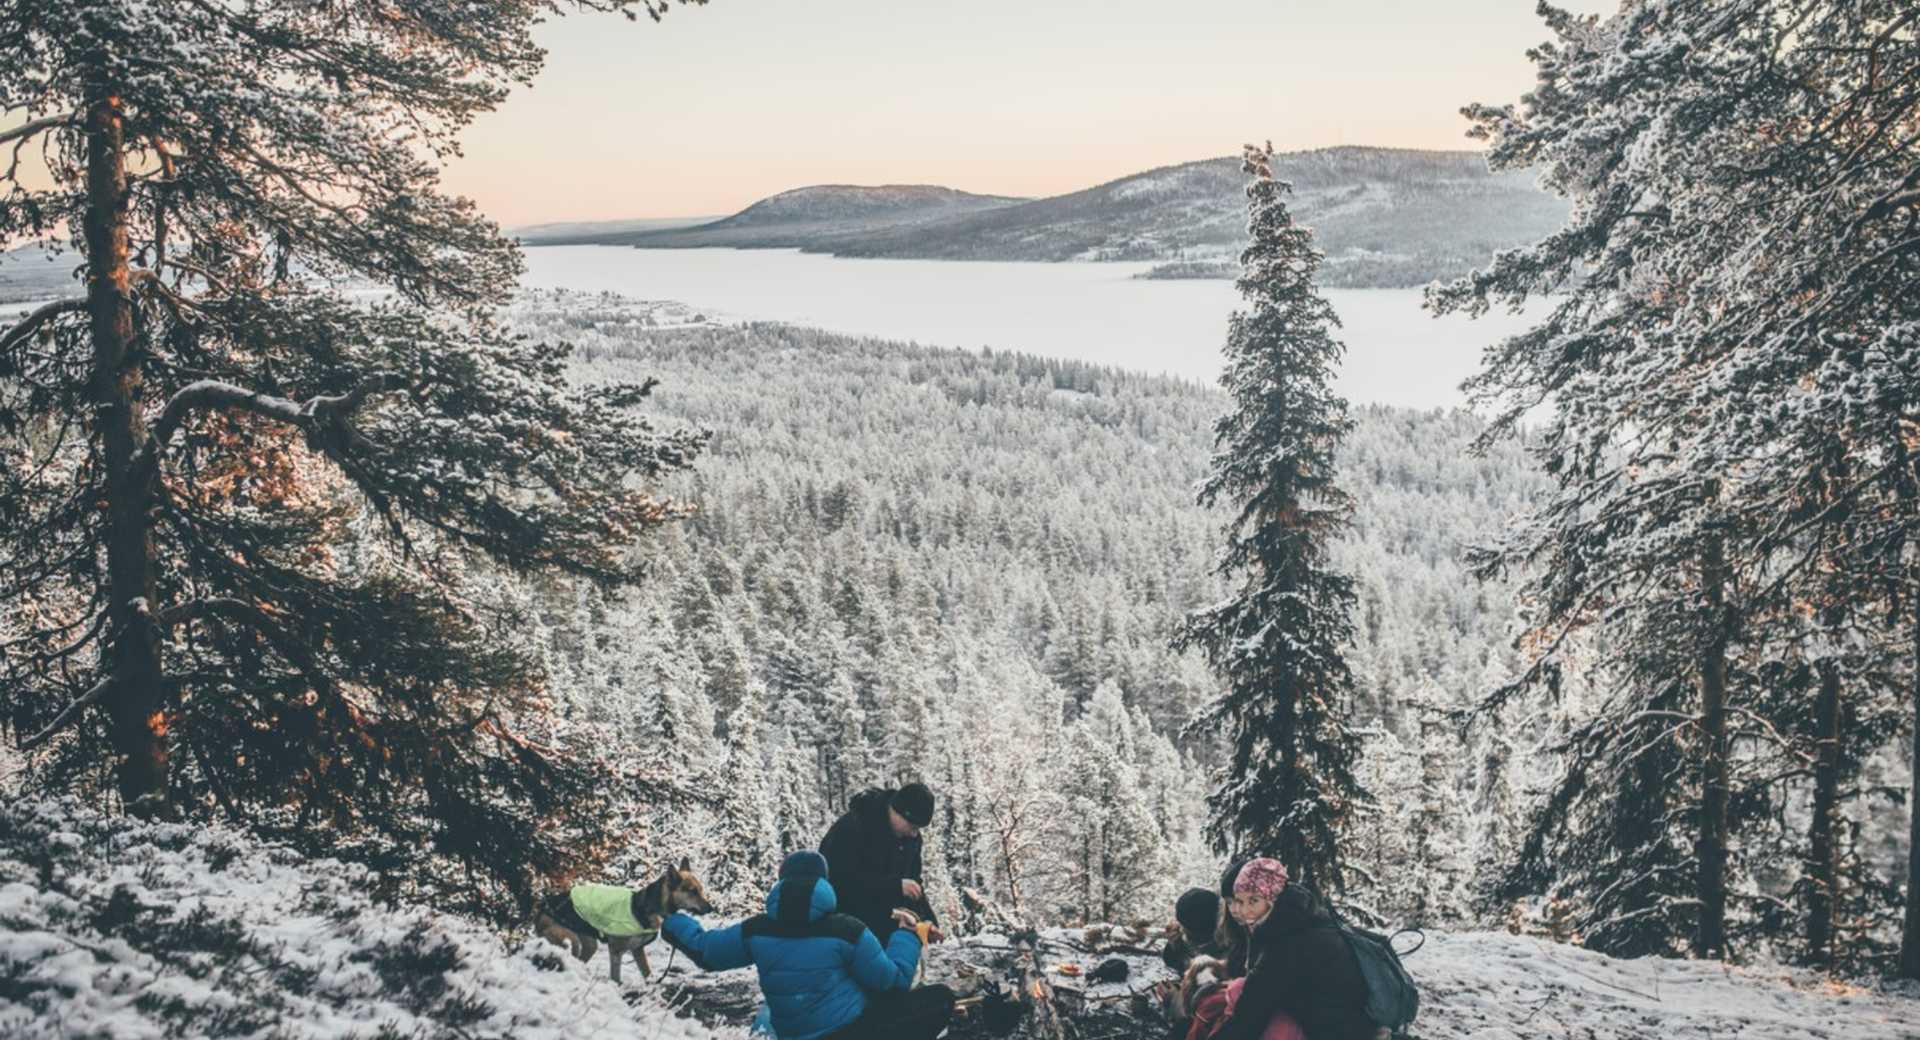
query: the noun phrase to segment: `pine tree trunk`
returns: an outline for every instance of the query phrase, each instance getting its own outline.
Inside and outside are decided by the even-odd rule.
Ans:
[[[1908,879],[1899,975],[1906,978],[1920,979],[1920,595],[1913,598],[1914,654],[1915,671],[1912,680],[1912,697],[1914,713],[1913,737],[1912,782],[1909,804],[1910,817]]]
[[[150,519],[151,479],[136,458],[146,433],[141,413],[142,367],[133,352],[135,336],[129,282],[127,211],[129,206],[119,99],[97,77],[93,83],[95,99],[87,113],[87,197],[83,220],[88,262],[88,306],[93,344],[92,393],[105,470],[106,549],[110,598],[108,662],[114,686],[102,701],[110,718],[110,744],[118,757],[117,778],[120,794],[131,808],[147,795],[164,795],[168,755],[162,739],[164,724],[159,714],[162,679],[157,632],[146,612],[156,599]]]
[[[1726,652],[1730,629],[1724,608],[1725,563],[1723,543],[1716,537],[1708,542],[1702,563],[1702,579],[1707,605],[1709,631],[1702,659],[1702,723],[1706,755],[1697,852],[1700,917],[1694,952],[1700,957],[1719,958],[1725,955],[1726,841],[1728,795],[1725,706],[1726,696]]]
[[[1817,735],[1813,813],[1810,829],[1807,873],[1809,882],[1807,936],[1809,962],[1823,966],[1831,964],[1835,901],[1836,873],[1833,814],[1838,788],[1838,732],[1840,681],[1838,670],[1831,662],[1823,662],[1820,668],[1820,688],[1816,706],[1816,725]]]

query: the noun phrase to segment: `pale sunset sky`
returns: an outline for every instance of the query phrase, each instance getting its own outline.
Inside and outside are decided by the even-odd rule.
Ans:
[[[555,221],[728,214],[779,191],[811,184],[937,184],[978,193],[1041,196],[1083,188],[1153,167],[1235,153],[1243,142],[1271,139],[1279,151],[1346,144],[1474,149],[1458,110],[1465,102],[1513,102],[1534,83],[1526,49],[1548,38],[1530,0],[1020,0],[998,4],[906,0],[714,0],[705,7],[675,7],[661,24],[596,14],[568,15],[537,30],[549,59],[539,78],[466,130],[443,187],[469,197],[504,227]],[[1608,12],[1618,5],[1606,0],[1565,0],[1575,12]]]

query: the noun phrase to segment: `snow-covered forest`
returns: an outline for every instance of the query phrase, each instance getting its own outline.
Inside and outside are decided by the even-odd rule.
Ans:
[[[1199,839],[1203,795],[1219,762],[1219,735],[1187,728],[1212,687],[1199,657],[1170,649],[1173,622],[1222,595],[1205,555],[1220,517],[1195,505],[1191,489],[1207,465],[1207,423],[1224,405],[1219,392],[1186,383],[1043,359],[855,340],[783,326],[650,328],[652,308],[621,298],[558,294],[533,298],[514,311],[515,327],[577,344],[580,379],[657,376],[653,414],[717,432],[696,468],[667,486],[701,511],[658,542],[645,587],[618,606],[572,594],[531,600],[570,711],[635,734],[691,785],[750,799],[716,808],[726,823],[669,838],[744,855],[746,891],[778,852],[818,837],[850,794],[874,782],[924,776],[948,797],[933,835],[944,899],[966,884],[1063,923],[1156,916],[1213,858]],[[1466,705],[1473,691],[1514,674],[1512,595],[1502,583],[1475,584],[1460,561],[1463,547],[1488,537],[1543,486],[1511,445],[1480,459],[1466,450],[1480,426],[1464,414],[1367,409],[1343,456],[1367,517],[1339,546],[1338,559],[1366,590],[1354,660],[1365,676],[1360,718],[1397,751],[1422,747],[1422,697],[1434,711]],[[1472,767],[1454,727],[1428,732],[1461,805],[1511,817],[1520,805]],[[1470,834],[1501,835],[1514,825],[1462,818],[1460,857],[1476,856]],[[1383,777],[1382,802],[1404,803],[1409,777]],[[1508,783],[1528,788],[1536,757],[1522,752]],[[1447,868],[1462,877],[1484,873],[1465,861]],[[705,814],[672,811],[681,828]]]
[[[1243,153],[1246,235],[1217,387],[1043,357],[852,338],[788,325],[715,323],[682,300],[522,289],[522,249],[438,177],[466,127],[543,67],[533,28],[568,4],[249,4],[43,0],[1,6],[1,239],[64,247],[75,276],[0,325],[0,1027],[33,1035],[558,1035],[570,1014],[596,1029],[704,1034],[689,986],[574,988],[574,965],[529,941],[546,896],[588,879],[694,894],[734,920],[756,912],[786,854],[815,845],[860,790],[921,779],[937,793],[924,836],[924,887],[953,943],[927,969],[1011,993],[1039,1037],[1082,1036],[1049,1010],[1087,966],[1042,965],[1041,946],[1144,960],[1178,893],[1257,853],[1268,885],[1324,893],[1350,922],[1435,931],[1421,1036],[1524,1035],[1538,1017],[1575,1036],[1791,1029],[1815,1017],[1864,1036],[1895,1035],[1920,982],[1920,12],[1892,0],[1626,0],[1607,18],[1542,7],[1533,91],[1461,109],[1494,175],[1522,174],[1570,207],[1564,228],[1425,290],[1435,314],[1539,313],[1530,329],[1489,344],[1463,409],[1418,413],[1347,401],[1332,389],[1344,354],[1318,248],[1271,144]],[[574,11],[658,19],[702,0],[595,0]],[[1163,1029],[1160,1006],[1126,989],[1121,1030]],[[1018,947],[1026,967],[982,983],[975,959]],[[812,887],[782,929],[834,910]],[[1715,995],[1665,1002],[1666,983]]]

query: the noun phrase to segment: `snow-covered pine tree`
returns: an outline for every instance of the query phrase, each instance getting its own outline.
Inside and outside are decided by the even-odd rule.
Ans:
[[[1210,797],[1212,842],[1224,853],[1257,847],[1280,857],[1307,883],[1325,891],[1344,891],[1340,835],[1359,791],[1352,768],[1359,743],[1348,725],[1354,682],[1343,652],[1352,641],[1353,583],[1327,568],[1327,544],[1347,522],[1351,504],[1334,480],[1335,451],[1351,425],[1345,401],[1331,390],[1332,371],[1343,350],[1332,334],[1339,320],[1313,287],[1321,259],[1306,228],[1295,225],[1284,199],[1291,188],[1271,175],[1271,149],[1248,147],[1245,155],[1250,237],[1237,287],[1252,308],[1231,315],[1222,381],[1234,404],[1215,424],[1216,453],[1199,496],[1202,505],[1225,503],[1233,512],[1216,570],[1238,584],[1231,599],[1188,615],[1176,645],[1201,647],[1228,688],[1200,716],[1195,725],[1225,728],[1232,745],[1224,777]]]
[[[1412,855],[1409,865],[1417,878],[1414,896],[1407,910],[1416,926],[1433,927],[1458,924],[1469,916],[1465,890],[1466,846],[1461,835],[1469,820],[1461,805],[1453,766],[1464,757],[1457,729],[1445,717],[1451,707],[1444,692],[1429,674],[1423,674],[1411,702],[1419,735],[1417,766],[1418,787],[1409,837]]]
[[[635,411],[649,385],[569,386],[566,346],[509,337],[495,317],[522,267],[518,249],[464,199],[444,196],[435,181],[460,129],[541,68],[532,26],[559,4],[421,2],[399,16],[387,5],[156,4],[129,0],[39,0],[0,7],[0,93],[27,115],[0,143],[45,154],[50,187],[34,187],[26,165],[8,167],[0,239],[46,238],[64,229],[84,260],[80,291],[36,309],[0,333],[0,602],[27,619],[30,640],[7,654],[0,698],[26,744],[69,759],[111,761],[122,804],[171,812],[213,802],[235,817],[276,821],[306,840],[369,831],[401,858],[451,857],[525,895],[529,873],[557,874],[603,847],[594,806],[606,784],[577,757],[520,738],[516,718],[542,710],[543,682],[521,650],[484,629],[462,591],[460,554],[480,553],[517,572],[565,572],[616,587],[638,576],[628,548],[676,510],[639,486],[687,463],[699,438],[655,433]],[[393,288],[393,297],[363,307],[315,280],[351,275]],[[664,0],[587,0],[580,8],[660,15]],[[340,566],[340,545],[384,537],[359,569]],[[510,902],[469,890],[484,910],[510,913]]]
[[[1746,845],[1763,846],[1780,876],[1771,888],[1785,909],[1776,916],[1803,915],[1798,936],[1781,923],[1766,929],[1782,950],[1811,965],[1855,971],[1892,960],[1899,895],[1881,865],[1861,857],[1862,837],[1847,819],[1850,805],[1885,817],[1884,807],[1898,803],[1903,792],[1868,779],[1866,766],[1877,753],[1885,752],[1906,721],[1896,676],[1907,661],[1906,649],[1887,639],[1879,618],[1860,618],[1856,608],[1878,598],[1871,590],[1859,588],[1840,567],[1821,565],[1832,585],[1824,598],[1783,602],[1768,615],[1752,710],[1767,722],[1764,741],[1752,741],[1747,768],[1763,771],[1769,779],[1756,793],[1770,806],[1765,815],[1780,822],[1748,839]]]
[[[1138,771],[1122,757],[1110,734],[1089,719],[1075,724],[1069,742],[1068,770],[1061,781],[1066,798],[1059,830],[1071,850],[1067,872],[1073,887],[1072,905],[1082,922],[1127,921],[1166,904],[1160,889],[1167,874],[1164,841],[1140,794]]]
[[[1911,232],[1920,204],[1920,141],[1909,131],[1920,105],[1915,10],[1896,0],[1741,0],[1681,5],[1631,0],[1606,21],[1541,5],[1555,40],[1534,50],[1540,85],[1517,106],[1468,107],[1495,168],[1539,167],[1547,185],[1577,200],[1570,226],[1539,244],[1497,256],[1490,268],[1429,295],[1437,310],[1475,310],[1557,292],[1550,315],[1534,329],[1494,348],[1470,388],[1500,408],[1495,435],[1551,396],[1556,417],[1545,428],[1539,455],[1562,482],[1562,505],[1581,497],[1589,515],[1619,504],[1674,515],[1692,486],[1721,482],[1713,508],[1665,535],[1674,564],[1687,552],[1724,565],[1724,587],[1779,588],[1797,599],[1817,577],[1810,546],[1838,537],[1849,567],[1890,572],[1888,625],[1920,639],[1913,546],[1920,492],[1912,411],[1920,354],[1920,241]],[[1821,473],[1837,441],[1855,472],[1826,506],[1792,520],[1807,477]],[[1561,615],[1613,605],[1604,566],[1552,603]],[[1702,869],[1700,948],[1712,951],[1719,885]],[[1920,901],[1909,897],[1903,971],[1920,978]],[[1711,810],[1702,814],[1702,866],[1710,868],[1721,831]],[[1713,729],[1715,668],[1704,661],[1700,720]],[[1863,513],[1875,517],[1872,537],[1844,538],[1837,528]],[[1579,575],[1582,561],[1563,553],[1557,564]],[[1920,817],[1910,809],[1910,833],[1920,838]],[[1710,752],[1726,734],[1707,732]],[[1721,542],[1704,537],[1722,521]]]
[[[1418,763],[1415,754],[1386,726],[1376,723],[1359,732],[1362,744],[1355,775],[1368,797],[1355,803],[1351,836],[1344,851],[1346,868],[1351,878],[1347,912],[1358,911],[1363,919],[1382,921],[1408,914],[1422,880],[1412,866],[1411,822],[1404,808],[1414,803],[1418,793]]]
[[[768,787],[773,793],[774,827],[778,846],[783,852],[816,846],[832,819],[826,802],[819,789],[819,775],[811,743],[814,728],[805,707],[793,700],[776,700],[770,704],[769,772]],[[844,806],[835,806],[833,812],[841,812]]]
[[[719,854],[707,877],[708,886],[726,905],[753,907],[768,883],[784,851],[779,844],[773,803],[766,784],[770,775],[763,740],[766,723],[766,691],[760,683],[749,683],[727,722],[727,758],[722,771]]]

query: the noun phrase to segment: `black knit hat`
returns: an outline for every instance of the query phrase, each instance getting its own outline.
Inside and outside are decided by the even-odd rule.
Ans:
[[[927,786],[917,781],[905,785],[892,795],[889,805],[915,827],[925,827],[931,822],[934,809],[934,796]]]
[[[1189,934],[1197,936],[1210,936],[1216,926],[1221,898],[1213,891],[1202,888],[1189,888],[1176,902],[1176,920]]]
[[[1251,857],[1242,857],[1229,863],[1222,873],[1219,894],[1222,900],[1230,899],[1239,873]]]

